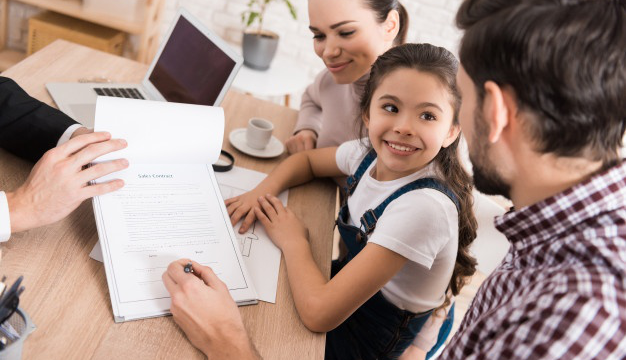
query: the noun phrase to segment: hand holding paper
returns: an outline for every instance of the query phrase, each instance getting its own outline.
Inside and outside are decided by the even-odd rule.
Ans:
[[[11,214],[10,218],[12,232],[17,232],[53,223],[65,217],[80,205],[86,199],[120,189],[125,184],[113,175],[108,182],[102,182],[97,185],[87,186],[90,181],[126,168],[129,164],[126,160],[115,157],[116,160],[103,163],[87,169],[83,167],[99,156],[122,149],[126,146],[126,141],[118,139],[111,141],[111,134],[104,132],[99,132],[77,136],[64,144],[48,151],[35,165],[24,184],[14,191],[6,194]]]
[[[237,241],[228,217],[211,164],[219,158],[224,129],[223,109],[206,106],[114,98],[98,97],[95,130],[105,129],[114,135],[127,139],[129,146],[123,150],[100,157],[99,162],[122,156],[130,160],[129,168],[114,175],[124,180],[126,186],[121,190],[111,194],[94,198],[94,210],[116,322],[168,314],[170,307],[170,296],[160,277],[171,262],[181,258],[187,258],[212,268],[220,279],[226,283],[235,301],[242,303],[256,303],[257,296],[239,251]],[[109,180],[106,176],[96,182]]]

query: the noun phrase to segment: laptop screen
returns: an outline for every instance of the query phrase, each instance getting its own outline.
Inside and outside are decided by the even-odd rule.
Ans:
[[[213,106],[236,64],[234,60],[225,53],[199,30],[191,24],[188,20],[181,15],[148,79],[167,101],[172,102],[206,105]]]

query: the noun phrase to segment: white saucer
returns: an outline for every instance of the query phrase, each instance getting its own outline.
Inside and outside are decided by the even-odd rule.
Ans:
[[[272,136],[266,148],[261,150],[252,148],[247,145],[246,136],[246,128],[240,128],[232,131],[229,135],[229,141],[236,149],[248,155],[261,158],[270,158],[280,156],[284,151],[284,144],[274,136]]]

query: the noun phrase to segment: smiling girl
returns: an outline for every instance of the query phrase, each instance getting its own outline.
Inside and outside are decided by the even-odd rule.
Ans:
[[[368,138],[347,142],[338,147],[312,150],[293,155],[280,164],[259,186],[250,192],[226,201],[233,224],[250,212],[262,222],[271,238],[284,254],[291,288],[298,312],[304,324],[312,331],[327,332],[326,359],[397,359],[410,344],[430,316],[444,316],[450,294],[457,295],[468,277],[474,273],[476,262],[469,254],[469,246],[476,236],[476,221],[472,209],[471,180],[461,164],[457,150],[460,130],[457,115],[460,101],[455,82],[457,61],[448,50],[427,44],[408,44],[390,49],[374,63],[360,106],[361,118]],[[307,231],[289,209],[284,208],[275,195],[287,188],[307,182],[316,177],[333,177],[350,174],[346,191],[348,197],[339,214],[337,224],[348,253],[344,259],[333,262],[331,280],[326,280],[313,260],[307,238]]]

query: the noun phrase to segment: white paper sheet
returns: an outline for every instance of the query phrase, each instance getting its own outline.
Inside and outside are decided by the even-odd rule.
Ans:
[[[260,300],[268,302],[275,303],[281,255],[280,250],[273,244],[262,225],[258,221],[244,234],[239,234],[240,223],[235,226],[235,233],[240,243],[240,248],[244,261],[249,272]],[[238,167],[234,167],[231,171],[216,174],[220,189],[225,200],[251,190],[259,184],[267,175],[259,172]],[[288,189],[277,196],[286,207],[288,196]]]
[[[95,182],[102,182],[117,178],[124,180],[125,186],[121,190],[94,198],[93,204],[114,314],[117,321],[164,315],[169,311],[170,301],[169,295],[160,278],[170,262],[180,258],[190,258],[204,265],[211,266],[221,280],[226,283],[235,301],[242,303],[257,302],[253,283],[247,271],[211,165],[206,163],[207,158],[217,159],[223,134],[224,119],[222,111],[214,111],[212,107],[122,99],[111,99],[99,97],[96,109],[96,130],[110,131],[114,137],[128,139],[130,151],[117,153],[112,159],[122,155],[129,159],[129,169],[103,177]],[[202,155],[195,158],[196,163],[188,163],[189,157],[179,150],[194,151],[197,147]],[[119,126],[122,112],[127,111],[150,116],[126,117],[124,126]],[[215,144],[215,157],[206,150],[207,144]],[[158,164],[159,156],[163,156],[169,163]],[[212,127],[200,126],[200,122],[218,124]],[[146,130],[158,125],[164,128],[151,131]],[[173,126],[174,114],[178,118]],[[158,142],[159,146],[153,146],[152,142]]]
[[[238,234],[240,223],[235,227],[234,231],[239,243],[239,249],[258,295],[258,299],[266,302],[275,303],[281,255],[280,251],[271,241],[261,224],[257,222],[246,234]],[[223,197],[227,199],[241,194],[252,189],[262,181],[267,175],[263,173],[238,167],[234,167],[231,171],[215,174]],[[98,261],[103,261],[100,244],[96,243],[89,256]],[[277,196],[286,207],[288,196],[288,189]]]
[[[107,131],[111,133],[113,138],[124,138],[128,143],[128,148],[99,157],[95,162],[104,161],[121,158],[132,159],[132,163],[145,164],[149,163],[166,164],[180,164],[184,163],[205,164],[211,164],[217,161],[221,150],[224,128],[224,114],[222,108],[206,106],[155,101],[128,99],[102,96],[97,99],[94,131]]]

